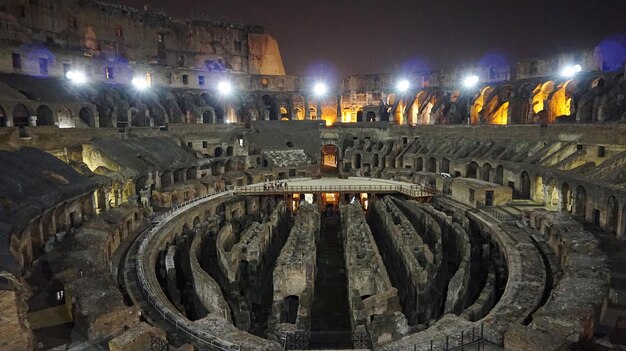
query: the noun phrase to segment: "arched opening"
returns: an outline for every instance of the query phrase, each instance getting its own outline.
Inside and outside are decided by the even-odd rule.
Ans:
[[[485,163],[483,166],[482,170],[481,179],[485,181],[489,182],[491,178],[492,167],[489,163]]]
[[[366,115],[366,121],[368,122],[372,122],[376,121],[376,113],[372,111],[368,111]]]
[[[214,112],[210,110],[205,110],[202,115],[202,120],[204,124],[212,124],[216,123],[215,116]]]
[[[90,108],[84,107],[79,111],[79,119],[83,122],[88,126],[94,126],[93,119],[93,114]]]
[[[363,112],[364,111],[361,110],[357,111],[357,122],[364,122],[363,118],[364,116]]]
[[[475,162],[471,162],[467,165],[466,172],[466,178],[472,178],[477,179],[478,169],[478,164]]]
[[[322,155],[322,170],[329,170],[336,171],[338,164],[338,149],[335,145],[327,144],[322,147],[321,153]]]
[[[223,174],[224,172],[224,166],[222,162],[215,162],[211,164],[211,168],[212,174],[213,176],[217,176]]]
[[[544,189],[544,185],[542,176],[539,175],[535,175],[534,189],[533,194],[533,200],[537,202],[543,203],[545,202]]]
[[[415,159],[414,164],[414,170],[419,172],[423,170],[423,158],[419,157]]]
[[[374,154],[373,156],[372,163],[372,167],[379,167],[379,156],[378,154]]]
[[[290,116],[288,111],[286,107],[282,106],[280,108],[280,114],[281,120],[290,120]]]
[[[326,126],[331,126],[337,122],[337,114],[335,109],[328,107],[322,109],[322,114],[321,119],[325,121]]]
[[[262,119],[273,120],[278,120],[279,118],[279,111],[276,104],[274,99],[269,95],[268,96],[267,94],[262,96],[262,100],[265,108],[264,109],[264,118]]]
[[[232,146],[228,146],[226,152],[226,156],[230,157],[234,155],[234,148]]]
[[[216,147],[214,151],[214,157],[222,157],[223,153],[223,149],[220,147]]]
[[[426,171],[435,173],[436,171],[436,159],[433,157],[429,157],[427,161],[426,167]]]
[[[197,178],[197,167],[192,167],[188,169],[187,172],[186,176],[187,180],[192,180]]]
[[[29,121],[30,113],[26,106],[22,105],[23,104],[19,104],[14,107],[12,115],[13,117],[13,126],[16,127],[26,127],[29,125]]]
[[[569,184],[567,183],[563,183],[561,188],[562,206],[562,211],[571,212],[572,210],[572,196]]]
[[[587,194],[585,188],[581,186],[576,187],[575,205],[575,209],[574,214],[577,216],[581,217],[586,218],[587,204]]]
[[[7,125],[7,117],[4,109],[0,105],[0,127],[6,127]]]
[[[483,111],[488,102],[487,100],[491,94],[494,89],[488,86],[482,89],[470,108],[471,124],[478,124],[481,120],[482,114],[483,116]]]
[[[178,169],[174,171],[174,183],[179,184],[179,183],[183,183],[185,180],[185,170],[183,169]]]
[[[503,166],[500,165],[496,167],[496,170],[495,175],[493,181],[493,182],[497,184],[503,185]]]
[[[542,111],[546,110],[545,104],[547,99],[554,90],[554,82],[549,81],[542,84],[540,84],[535,88],[533,92],[532,105],[532,110],[535,115]]]
[[[309,115],[311,120],[317,120],[317,112],[316,108],[312,107],[310,107],[309,110]]]
[[[172,175],[171,171],[167,170],[168,171],[163,172],[161,176],[161,188],[163,189],[168,187],[172,185]]]
[[[37,118],[37,125],[40,126],[52,126],[54,125],[54,121],[53,112],[48,106],[44,105],[43,105],[38,108],[36,112]]]
[[[529,174],[525,171],[524,170],[521,174],[520,179],[521,177],[520,185],[521,183],[520,192],[520,197],[523,199],[530,199],[531,197],[531,182]]]
[[[551,95],[549,103],[548,114],[548,123],[554,123],[557,117],[566,116],[571,115],[571,101],[572,103],[571,90],[573,89],[573,85],[571,80],[569,80],[560,84],[559,84],[555,91]]]
[[[297,108],[295,109],[296,119],[299,120],[304,120],[305,118],[304,114],[301,108]]]
[[[360,153],[356,153],[354,157],[354,166],[356,169],[360,169],[361,167],[361,157],[362,157]]]
[[[441,160],[440,167],[440,171],[443,173],[450,173],[450,160],[445,158]]]
[[[58,123],[59,128],[74,128],[75,124],[72,118],[72,116],[68,108],[61,106],[57,112],[57,115]]]
[[[614,196],[610,196],[607,202],[605,229],[612,232],[617,232],[617,226],[619,215],[619,204],[617,200]]]
[[[299,297],[291,295],[284,298],[283,303],[280,319],[281,323],[286,323],[295,324],[297,320],[297,315],[299,307]]]
[[[195,228],[199,227],[200,223],[200,218],[201,217],[197,216],[195,218],[194,216],[193,223],[193,227]]]

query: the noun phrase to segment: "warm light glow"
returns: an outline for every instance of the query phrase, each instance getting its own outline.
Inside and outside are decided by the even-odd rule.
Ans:
[[[479,83],[479,77],[475,75],[470,75],[464,79],[463,84],[466,88],[470,88],[475,86],[475,85]]]
[[[87,78],[85,73],[81,71],[75,71],[71,70],[66,73],[66,78],[75,84],[83,84],[87,82]]]
[[[223,81],[219,83],[217,87],[220,94],[225,95],[229,95],[233,90],[232,84],[229,82],[227,81]]]
[[[409,81],[405,79],[398,81],[397,87],[398,91],[402,93],[406,92],[410,87],[411,85]]]
[[[131,81],[132,85],[137,89],[140,90],[144,90],[148,88],[149,86],[149,84],[145,77],[134,77]]]
[[[564,67],[561,73],[564,77],[570,78],[574,76],[578,73],[582,71],[582,66],[578,64],[574,65]]]
[[[328,89],[326,85],[322,83],[316,83],[313,90],[314,94],[318,97],[320,97],[324,96],[327,92]]]

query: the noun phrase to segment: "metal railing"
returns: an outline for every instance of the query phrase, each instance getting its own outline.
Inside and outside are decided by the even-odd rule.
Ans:
[[[502,341],[497,341],[489,340],[496,334],[487,331],[483,324],[479,324],[471,327],[436,339],[405,346],[393,348],[380,348],[386,351],[458,351],[481,350],[489,350],[498,351],[503,350],[502,345]]]
[[[151,282],[146,273],[145,261],[149,258],[149,246],[154,240],[160,232],[166,222],[165,219],[174,217],[199,204],[233,194],[231,190],[221,193],[206,195],[183,203],[160,215],[153,220],[154,226],[142,240],[137,253],[137,261],[136,265],[137,277],[140,289],[145,298],[163,318],[167,322],[188,337],[201,343],[208,346],[211,350],[228,351],[239,351],[242,346],[219,338],[194,326],[191,322],[178,313],[178,311],[174,312],[166,302],[161,299],[162,291],[160,295],[153,291],[152,286],[158,286],[158,283]]]
[[[360,185],[296,185],[285,183],[285,185],[280,187],[267,187],[261,184],[234,187],[233,193],[239,195],[285,194],[298,193],[318,193],[322,192],[327,193],[400,193],[416,198],[421,197],[428,197],[433,196],[437,193],[434,190],[426,188],[420,185],[402,184]]]

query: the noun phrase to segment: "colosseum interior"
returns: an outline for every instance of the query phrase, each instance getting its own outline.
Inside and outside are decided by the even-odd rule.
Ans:
[[[430,73],[428,82],[398,94],[395,77],[385,74],[347,77],[322,98],[312,93],[312,77],[286,75],[277,42],[262,27],[170,18],[162,14],[89,0],[1,0],[0,7],[0,259],[0,351],[47,350],[348,350],[611,350],[626,346],[626,254],[622,251],[626,226],[626,85],[623,66],[609,70],[596,49],[538,60],[521,60],[513,67],[475,67],[481,83],[474,89],[461,89],[462,70]],[[578,75],[566,79],[554,73],[554,67],[574,57],[579,58]],[[420,72],[411,81],[424,81]]]

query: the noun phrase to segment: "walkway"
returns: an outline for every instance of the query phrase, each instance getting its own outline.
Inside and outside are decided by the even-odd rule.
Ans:
[[[265,184],[260,183],[244,186],[234,187],[233,192],[238,195],[257,195],[280,194],[306,193],[401,193],[416,198],[428,198],[434,196],[437,191],[425,188],[423,185],[380,179],[351,177],[346,179],[338,178],[301,179],[289,180],[280,180],[288,186],[266,189]]]

